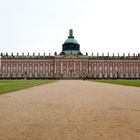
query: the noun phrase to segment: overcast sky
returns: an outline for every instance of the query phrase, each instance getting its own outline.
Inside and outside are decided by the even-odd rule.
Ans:
[[[80,46],[81,51],[85,54],[87,51],[89,55],[93,52],[94,54],[99,53],[116,53],[114,54],[121,53],[140,53],[140,0],[0,0],[0,52],[6,53],[7,52],[9,53],[14,52],[14,54],[24,52],[25,54],[29,52],[31,54],[34,52],[43,54],[44,52],[47,54],[51,53],[53,55],[56,50],[59,54],[62,49],[62,45],[67,38],[70,27],[74,30],[74,35]]]

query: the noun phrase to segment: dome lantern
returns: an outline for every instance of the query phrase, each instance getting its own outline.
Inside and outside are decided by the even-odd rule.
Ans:
[[[69,37],[67,38],[74,38],[73,34],[73,30],[71,28],[69,31]]]

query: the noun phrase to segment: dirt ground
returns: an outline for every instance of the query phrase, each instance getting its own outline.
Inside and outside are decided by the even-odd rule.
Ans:
[[[43,85],[15,92],[6,94],[0,96],[0,140],[140,140],[140,88],[115,85],[76,80],[62,80],[57,82],[46,85]]]

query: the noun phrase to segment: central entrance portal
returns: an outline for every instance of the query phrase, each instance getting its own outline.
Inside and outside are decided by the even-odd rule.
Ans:
[[[69,77],[72,78],[73,76],[73,72],[71,68],[69,71]]]

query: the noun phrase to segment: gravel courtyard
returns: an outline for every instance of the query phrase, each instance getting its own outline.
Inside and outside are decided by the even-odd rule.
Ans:
[[[79,80],[61,80],[47,85],[43,85],[6,94],[0,96],[0,140],[139,140],[140,138],[140,88],[115,85],[92,82]]]

